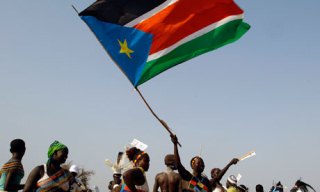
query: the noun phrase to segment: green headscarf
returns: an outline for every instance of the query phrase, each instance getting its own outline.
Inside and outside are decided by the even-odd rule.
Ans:
[[[48,150],[48,158],[51,158],[54,153],[59,150],[61,150],[68,147],[66,147],[66,146],[58,141],[55,140],[50,146]]]

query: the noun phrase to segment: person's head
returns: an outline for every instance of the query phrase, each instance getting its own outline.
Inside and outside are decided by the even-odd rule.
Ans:
[[[150,159],[149,155],[145,152],[135,147],[133,147],[126,150],[126,154],[130,161],[132,161],[134,163],[135,167],[140,167],[144,169],[144,171],[148,171],[150,163]]]
[[[114,183],[120,185],[121,181],[121,177],[122,175],[118,173],[114,173],[116,174],[113,174],[113,177]]]
[[[73,176],[74,177],[78,176],[79,174],[79,167],[77,165],[74,165],[70,166],[69,170],[70,172]]]
[[[234,175],[230,175],[227,180],[226,185],[227,188],[232,187],[230,186],[236,187],[237,185],[237,179]]]
[[[196,156],[192,158],[190,162],[190,165],[194,172],[198,173],[198,174],[202,173],[205,167],[205,166],[204,162],[202,158],[198,156]]]
[[[164,161],[165,165],[169,167],[174,170],[177,168],[175,161],[174,155],[173,154],[169,154],[165,156]]]
[[[110,180],[108,184],[108,188],[111,192],[112,191],[114,183],[114,181],[112,180],[111,181]]]
[[[241,192],[248,192],[249,190],[247,186],[246,188],[246,186],[242,184],[238,186],[238,191]]]
[[[25,142],[21,139],[15,139],[11,141],[10,144],[10,151],[13,155],[14,153],[16,154],[21,158],[22,158],[24,154],[26,149],[25,144]]]
[[[215,178],[220,174],[221,170],[222,169],[217,168],[213,168],[211,171],[211,178],[214,179]]]
[[[299,179],[299,180],[296,181],[294,187],[289,191],[292,192],[307,192],[311,191],[311,190],[315,192],[315,189],[310,185],[304,182]]]
[[[280,181],[276,184],[276,188],[275,186],[274,191],[281,192],[283,192],[283,186]]]
[[[270,192],[283,192],[283,186],[280,181],[276,184],[276,185],[271,187]]]
[[[257,184],[256,187],[256,192],[264,192],[263,186],[261,184]]]
[[[65,163],[68,156],[68,148],[63,144],[58,141],[54,141],[50,146],[48,150],[48,157],[51,162],[53,160],[59,164]]]

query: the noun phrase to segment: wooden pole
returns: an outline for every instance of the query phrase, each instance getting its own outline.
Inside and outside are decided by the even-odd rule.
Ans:
[[[155,113],[146,100],[143,96],[139,89],[136,86],[135,88],[136,90],[146,105],[147,107],[155,118],[160,122],[169,133],[170,135],[174,135],[171,129],[164,120],[160,119],[156,113]],[[181,145],[178,141],[178,143],[181,148]]]

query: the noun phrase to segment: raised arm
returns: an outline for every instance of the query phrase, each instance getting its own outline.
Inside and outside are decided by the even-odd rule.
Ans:
[[[231,165],[233,165],[238,164],[236,163],[240,160],[237,158],[233,158],[219,173],[216,177],[212,179],[213,181],[213,182],[217,183],[215,182],[220,182],[220,181],[227,171]]]
[[[175,134],[174,136],[173,134],[169,136],[171,136],[171,141],[173,142],[174,146],[174,153],[175,163],[176,161],[178,171],[182,179],[187,180],[185,181],[190,181],[192,178],[192,174],[186,170],[184,166],[182,165],[179,154],[178,149],[178,145],[177,147],[178,141],[178,139]]]

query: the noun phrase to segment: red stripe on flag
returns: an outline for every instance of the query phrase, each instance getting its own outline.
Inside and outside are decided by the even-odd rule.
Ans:
[[[152,54],[168,47],[187,36],[209,25],[229,16],[242,14],[244,12],[231,0],[178,0],[178,1],[159,12],[155,15],[136,25],[135,28],[150,33],[154,35],[152,46],[149,54]]]

